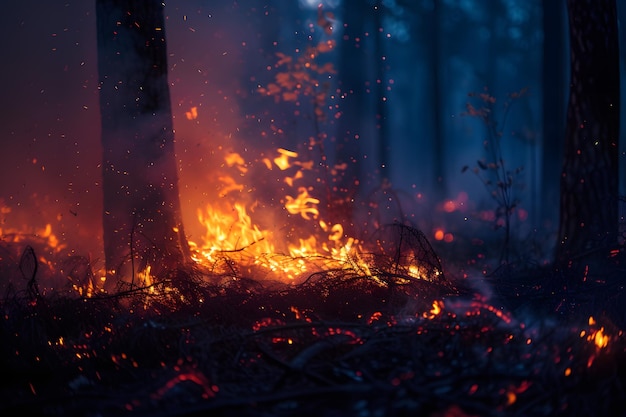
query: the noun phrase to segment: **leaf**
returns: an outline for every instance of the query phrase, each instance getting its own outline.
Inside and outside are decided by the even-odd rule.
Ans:
[[[276,65],[279,66],[290,63],[293,61],[292,57],[287,55],[283,53],[278,52],[276,54],[279,59]]]
[[[322,66],[317,69],[317,72],[321,74],[325,73],[334,74],[336,73],[336,69],[335,71],[333,64],[329,62],[327,62]]]
[[[283,91],[282,97],[284,101],[296,101],[298,97],[297,93],[295,92],[285,91],[284,93]]]
[[[276,83],[284,88],[288,89],[292,89],[295,88],[296,84],[295,80],[292,77],[290,73],[282,72],[284,73],[278,73],[275,77]]]
[[[331,51],[334,45],[332,42],[328,42],[322,41],[323,42],[319,42],[316,48],[318,53],[325,53]]]
[[[280,88],[277,84],[271,83],[269,83],[267,87],[267,94],[270,95],[274,95],[280,93]]]
[[[466,165],[462,167],[461,172],[462,173],[464,173],[470,168]]]
[[[486,170],[487,170],[488,167],[487,166],[483,161],[479,160],[477,160],[477,164],[481,169]]]

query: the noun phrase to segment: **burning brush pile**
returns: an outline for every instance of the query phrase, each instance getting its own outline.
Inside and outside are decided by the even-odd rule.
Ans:
[[[324,415],[383,416],[416,415],[450,417],[481,416],[589,416],[624,415],[626,356],[624,334],[604,315],[571,320],[552,314],[512,313],[505,304],[460,287],[444,274],[441,263],[422,232],[408,226],[396,224],[381,228],[371,237],[373,250],[352,251],[343,260],[327,259],[326,268],[317,268],[298,284],[255,279],[239,274],[192,268],[163,283],[134,282],[115,293],[96,292],[85,294],[46,290],[41,282],[45,266],[33,246],[27,245],[17,256],[11,273],[18,274],[23,285],[8,285],[1,300],[1,415],[96,416],[140,415],[155,416],[227,415],[250,416]],[[221,264],[228,265],[239,251],[221,253]],[[550,300],[536,296],[547,311]],[[21,246],[14,243],[6,252]]]

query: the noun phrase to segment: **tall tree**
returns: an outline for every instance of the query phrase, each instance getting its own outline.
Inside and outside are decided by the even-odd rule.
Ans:
[[[542,73],[543,95],[542,99],[543,127],[541,171],[543,180],[541,187],[542,211],[541,220],[555,224],[558,216],[559,186],[559,179],[561,170],[560,157],[564,144],[566,105],[566,90],[567,80],[564,80],[563,73],[566,68],[566,54],[563,50],[563,45],[566,41],[565,26],[566,4],[564,0],[542,1],[543,21],[543,38]]]
[[[174,136],[167,73],[167,62],[163,2],[159,0],[96,0],[98,60],[101,118],[101,139],[103,150],[102,166],[104,203],[103,223],[107,282],[117,283],[121,280],[133,280],[136,274],[149,272],[152,277],[164,278],[181,266],[189,252],[183,229],[179,198],[177,167],[174,152]]]
[[[364,36],[370,26],[372,15],[366,1],[360,1],[358,5],[343,2],[341,13],[344,23],[342,29],[342,40],[339,47],[341,52],[339,60],[338,83],[343,94],[342,105],[342,115],[338,123],[338,129],[335,147],[335,158],[338,165],[345,164],[346,169],[340,175],[333,178],[333,188],[339,191],[338,195],[345,196],[341,201],[332,201],[332,207],[330,211],[334,221],[339,222],[341,218],[353,219],[354,202],[358,197],[363,188],[364,166],[363,158],[365,142],[371,139],[374,127],[365,116],[371,108],[370,98],[367,93],[367,87],[370,69],[366,45],[369,40]],[[355,233],[348,229],[347,233]]]
[[[574,259],[591,255],[600,256],[615,243],[618,230],[618,147],[620,90],[619,75],[618,34],[615,0],[568,0],[571,74],[563,168],[561,178],[560,222],[556,261],[562,265]]]
[[[431,40],[428,44],[429,58],[429,66],[431,82],[430,100],[432,100],[433,124],[433,173],[435,186],[433,192],[433,200],[438,202],[444,200],[448,194],[448,189],[445,179],[444,171],[445,163],[445,142],[443,100],[442,101],[443,92],[441,71],[442,73],[441,58],[442,54],[441,25],[442,3],[434,1],[428,15],[430,19],[426,22],[430,29]]]
[[[373,62],[375,70],[375,79],[374,83],[375,95],[375,116],[377,120],[377,125],[376,146],[378,161],[377,161],[380,171],[380,176],[382,180],[388,180],[389,146],[387,135],[387,109],[385,97],[385,89],[386,83],[385,78],[385,52],[383,44],[384,33],[383,30],[383,14],[385,10],[382,0],[375,0],[373,13],[374,43],[373,49],[374,53]]]

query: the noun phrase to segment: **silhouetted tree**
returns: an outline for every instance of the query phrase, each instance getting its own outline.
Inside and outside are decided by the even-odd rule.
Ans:
[[[442,52],[441,29],[441,13],[442,5],[436,1],[432,3],[432,8],[427,14],[429,18],[426,23],[429,27],[431,37],[427,47],[429,52],[429,65],[432,90],[429,95],[432,101],[433,123],[433,172],[436,186],[434,190],[433,200],[438,201],[442,201],[447,195],[447,186],[444,173],[445,161],[445,153],[444,116],[442,101],[442,93],[441,58]]]
[[[615,0],[568,0],[571,74],[563,168],[561,179],[560,225],[556,261],[562,265],[581,257],[606,255],[605,251],[615,243],[618,229],[618,148],[620,89],[619,85],[618,34]]]
[[[122,279],[134,279],[136,272],[149,272],[152,277],[165,278],[185,261],[188,250],[182,224],[179,199],[177,168],[174,152],[174,137],[167,75],[166,42],[162,1],[156,0],[96,0],[98,60],[103,155],[102,162],[104,206],[103,220],[107,281],[115,283]]]
[[[559,180],[561,169],[560,158],[564,144],[566,105],[566,91],[567,81],[563,75],[566,68],[566,53],[563,49],[563,45],[566,44],[566,36],[564,31],[566,22],[566,9],[565,0],[542,1],[543,21],[543,48],[542,81],[543,87],[542,108],[543,118],[542,159],[541,164],[542,178],[541,193],[542,221],[548,221],[553,224],[558,220]]]
[[[375,105],[375,116],[377,120],[376,126],[377,130],[376,141],[376,146],[381,179],[385,180],[388,179],[389,149],[389,145],[387,135],[387,109],[385,97],[385,88],[386,84],[385,75],[385,65],[384,61],[385,53],[383,42],[384,33],[382,32],[384,9],[382,0],[376,0],[374,4],[373,16],[374,40],[374,45],[373,49],[374,55],[372,59],[375,70],[374,76],[375,96],[374,95]]]
[[[342,101],[342,115],[339,121],[338,132],[335,148],[335,156],[337,164],[345,164],[346,168],[341,175],[333,178],[333,187],[339,191],[338,195],[346,196],[343,200],[331,202],[334,210],[330,211],[338,218],[332,220],[337,222],[341,218],[353,218],[353,202],[363,185],[363,147],[362,143],[370,138],[372,125],[366,122],[364,116],[370,110],[369,99],[366,90],[368,78],[369,63],[366,45],[365,32],[371,23],[372,15],[367,7],[362,3],[349,5],[345,1],[341,11],[344,22],[342,36],[342,40],[339,46],[341,53],[338,65],[339,86],[345,97]]]

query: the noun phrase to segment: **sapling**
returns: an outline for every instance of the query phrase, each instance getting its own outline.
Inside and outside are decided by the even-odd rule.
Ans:
[[[485,187],[490,196],[497,204],[495,211],[495,229],[504,228],[504,240],[500,256],[500,264],[508,264],[511,240],[511,217],[519,203],[519,199],[515,196],[515,189],[519,185],[517,181],[523,170],[522,165],[512,170],[508,167],[503,155],[502,140],[504,136],[503,131],[513,102],[526,94],[527,89],[525,88],[517,92],[510,93],[502,105],[502,115],[499,121],[495,117],[496,98],[489,94],[487,88],[481,93],[468,93],[470,97],[480,102],[478,107],[468,102],[466,106],[467,110],[464,114],[473,117],[478,117],[486,126],[486,137],[483,142],[486,157],[478,160],[471,170],[480,180]],[[463,166],[462,172],[469,170],[470,166]]]

